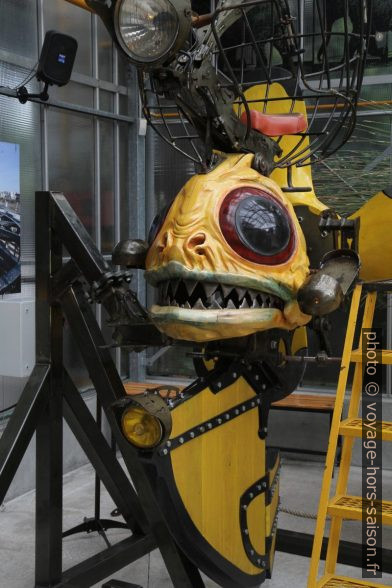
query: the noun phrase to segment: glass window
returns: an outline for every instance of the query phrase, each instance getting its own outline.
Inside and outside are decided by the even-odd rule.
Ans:
[[[78,49],[75,61],[74,71],[85,75],[92,76],[92,29],[91,22],[92,16],[89,12],[82,10],[76,6],[63,1],[43,0],[44,14],[44,23],[45,31],[53,29],[72,36],[78,41]]]

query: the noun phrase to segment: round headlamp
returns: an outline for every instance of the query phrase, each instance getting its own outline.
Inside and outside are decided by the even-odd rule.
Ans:
[[[164,63],[183,47],[189,34],[191,26],[191,9],[189,0],[119,0],[115,6],[114,21],[116,35],[119,43],[133,63],[137,65],[155,65]]]
[[[161,442],[163,435],[163,430],[159,419],[152,415],[141,407],[134,406],[127,409],[122,415],[121,424],[124,435],[131,444],[138,448],[149,449],[156,447]]]

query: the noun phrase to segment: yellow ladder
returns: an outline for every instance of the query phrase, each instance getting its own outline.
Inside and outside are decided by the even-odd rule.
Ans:
[[[343,520],[362,520],[362,497],[347,495],[347,490],[354,438],[362,436],[362,421],[359,415],[362,381],[362,329],[372,327],[377,295],[377,291],[367,292],[358,348],[353,349],[355,331],[363,286],[359,284],[354,289],[349,316],[333,415],[321,492],[307,588],[357,588],[386,586],[382,584],[335,575],[341,530]],[[339,434],[344,437],[335,497],[330,498],[331,485]],[[318,581],[318,573],[326,520],[328,514],[331,520],[324,574]],[[355,363],[354,375],[347,419],[341,421],[349,370],[351,362]],[[382,501],[382,525],[392,525],[392,502]],[[381,428],[383,441],[392,441],[392,422],[377,423]],[[382,350],[382,364],[392,364],[392,351]]]

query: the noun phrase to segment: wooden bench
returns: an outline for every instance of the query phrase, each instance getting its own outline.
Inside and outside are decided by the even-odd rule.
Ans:
[[[271,409],[326,414],[329,418],[329,431],[331,427],[333,414],[335,403],[335,397],[331,395],[311,394],[293,393],[285,398],[276,402],[271,405]],[[171,384],[167,382],[126,382],[124,385],[127,394],[131,395],[143,393],[146,388],[154,388],[160,386],[170,386]],[[286,452],[320,455],[326,456],[327,451],[311,449],[282,446],[273,446],[276,448]],[[341,450],[341,438],[339,435],[337,458],[339,464]],[[179,390],[184,387],[178,386]]]
[[[335,397],[331,395],[311,394],[294,393],[272,404],[271,409],[293,411],[316,413],[326,414],[329,418],[329,432],[331,427],[335,402]],[[327,451],[316,450],[312,449],[278,446],[279,450],[287,452],[326,456]],[[339,435],[337,459],[339,464],[341,450],[341,438]]]

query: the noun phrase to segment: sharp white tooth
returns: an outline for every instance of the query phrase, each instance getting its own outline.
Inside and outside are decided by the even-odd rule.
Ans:
[[[170,305],[171,306],[175,307],[179,307],[179,305],[176,301],[172,301]]]
[[[217,288],[217,284],[210,283],[206,282],[204,282],[203,285],[206,296],[208,298],[215,292]]]
[[[216,309],[221,310],[221,306],[219,304],[216,300],[217,299],[214,299],[211,304],[210,307],[212,309]]]
[[[197,284],[197,281],[189,280],[185,280],[184,282],[187,290],[188,296],[189,297],[191,296],[194,291]]]
[[[248,303],[246,299],[247,298],[244,298],[242,304],[240,305],[240,309],[246,309],[244,308],[248,309],[249,307]]]
[[[227,308],[230,309],[236,309],[236,307],[233,301],[230,299],[227,304]]]
[[[228,297],[233,288],[230,286],[221,285],[221,286],[223,293],[224,298]]]
[[[189,303],[190,302],[185,302],[184,307],[184,308],[189,309],[191,309],[191,307]]]
[[[206,309],[202,302],[200,298],[196,301],[196,302],[193,307],[195,309],[200,309],[204,310]]]
[[[254,309],[255,308],[260,308],[259,302],[258,301],[256,297],[253,300],[252,308]]]
[[[235,289],[238,295],[238,299],[241,300],[244,298],[247,291],[248,290],[244,288],[240,288],[236,287]]]

